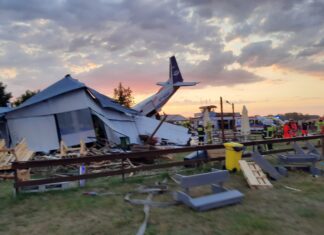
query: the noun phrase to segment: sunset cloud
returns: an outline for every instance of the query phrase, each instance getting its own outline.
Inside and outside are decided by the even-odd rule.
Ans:
[[[293,83],[292,79],[284,76],[284,71],[290,74],[300,74],[299,81],[306,83],[312,82],[317,87],[323,86],[324,69],[324,0],[245,0],[221,0],[217,1],[203,0],[164,0],[160,1],[146,0],[97,0],[91,1],[81,0],[32,0],[28,1],[8,0],[0,0],[0,79],[7,84],[7,89],[17,96],[27,90],[42,89],[68,74],[109,95],[119,81],[132,88],[139,96],[148,95],[158,89],[154,83],[168,79],[168,59],[172,54],[176,56],[185,80],[202,82],[192,90],[202,90],[212,87],[217,91],[221,87],[252,87],[267,84],[268,88],[277,89],[278,85]],[[251,100],[248,96],[241,100]],[[324,99],[324,95],[319,95],[320,99]]]

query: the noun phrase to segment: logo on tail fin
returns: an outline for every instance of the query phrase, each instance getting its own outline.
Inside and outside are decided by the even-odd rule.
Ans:
[[[181,73],[180,72],[179,70],[175,70],[174,72],[173,70],[173,76],[177,76]]]

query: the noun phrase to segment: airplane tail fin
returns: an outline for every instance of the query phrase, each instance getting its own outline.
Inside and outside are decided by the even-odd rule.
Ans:
[[[170,57],[170,61],[169,78],[169,83],[175,84],[175,83],[179,82],[183,82],[183,79],[179,68],[176,60],[175,56],[171,56],[173,57]]]
[[[176,60],[175,56],[171,56],[173,57],[170,57],[170,63],[169,74],[169,78],[167,82],[158,82],[157,85],[166,86],[167,86],[171,85],[175,87],[186,86],[193,86],[197,84],[197,82],[183,82],[183,78]]]

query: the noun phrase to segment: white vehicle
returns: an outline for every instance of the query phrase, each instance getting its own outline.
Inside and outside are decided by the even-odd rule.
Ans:
[[[264,126],[266,125],[273,126],[282,125],[283,123],[280,119],[276,118],[263,117],[259,116],[255,116],[253,117],[249,117],[249,120],[251,133],[260,133],[264,130]],[[237,130],[240,130],[241,128],[241,120],[239,119],[236,120]]]
[[[193,86],[199,83],[195,82],[184,82],[176,60],[175,56],[170,57],[170,62],[169,77],[168,81],[164,82],[159,82],[156,84],[162,86],[157,93],[149,97],[143,101],[131,108],[138,111],[144,115],[150,117],[158,113],[161,109],[178,89],[183,86]]]

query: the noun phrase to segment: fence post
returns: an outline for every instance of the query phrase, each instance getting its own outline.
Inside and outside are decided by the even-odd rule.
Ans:
[[[121,163],[122,167],[122,179],[124,183],[125,180],[124,167],[124,158],[122,158],[122,165]]]
[[[321,138],[321,143],[322,155],[324,158],[324,137]]]
[[[15,189],[15,192],[14,190],[15,196],[18,195],[19,191],[19,187],[17,186],[18,180],[19,182],[18,175],[18,171],[17,173],[18,169],[15,169],[14,172],[14,181],[15,187],[14,185]]]

